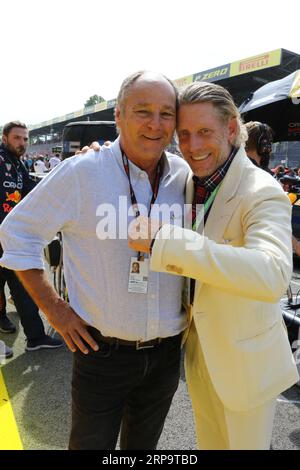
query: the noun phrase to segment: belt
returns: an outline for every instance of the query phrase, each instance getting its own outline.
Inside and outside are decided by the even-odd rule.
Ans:
[[[108,344],[118,347],[119,345],[124,346],[133,347],[137,350],[153,348],[165,342],[169,341],[178,337],[179,335],[163,338],[157,338],[147,341],[141,341],[139,340],[135,341],[131,341],[113,337],[106,337],[102,335],[100,331],[92,327],[88,327],[90,331],[91,329],[91,333],[95,340],[99,339],[101,341]]]

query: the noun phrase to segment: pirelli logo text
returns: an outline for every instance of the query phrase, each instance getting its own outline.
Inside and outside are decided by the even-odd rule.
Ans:
[[[269,65],[270,55],[268,54],[264,54],[266,55],[259,56],[243,61],[240,62],[239,68],[239,72],[245,72],[264,67]]]

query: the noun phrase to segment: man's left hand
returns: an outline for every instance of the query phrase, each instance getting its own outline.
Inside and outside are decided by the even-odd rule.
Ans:
[[[131,249],[138,252],[150,253],[150,248],[153,237],[154,239],[161,226],[160,222],[156,220],[152,220],[149,218],[142,216],[137,217],[130,225],[128,233],[128,244]]]
[[[81,155],[86,153],[90,150],[98,151],[101,149],[101,145],[97,141],[93,141],[90,146],[85,146],[81,149],[76,151],[75,154],[76,155]],[[111,145],[111,141],[105,141],[103,145],[107,147],[108,147]]]

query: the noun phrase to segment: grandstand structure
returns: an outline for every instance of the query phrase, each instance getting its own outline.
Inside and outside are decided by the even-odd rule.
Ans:
[[[234,62],[226,64],[207,70],[199,72],[174,80],[179,87],[197,81],[206,81],[215,82],[223,86],[229,90],[238,106],[249,96],[249,94],[268,82],[280,79],[300,68],[300,55],[284,49],[277,49],[272,51],[266,52]],[[53,148],[59,148],[62,144],[62,133],[65,125],[71,122],[86,120],[109,121],[114,120],[114,108],[117,100],[113,99],[80,110],[33,125],[29,126],[30,132],[30,145],[28,151],[34,153],[51,153]],[[283,153],[278,156],[279,160],[285,159],[288,160],[290,149],[296,150],[299,154],[294,160],[300,163],[300,146],[297,142],[283,146],[280,144],[275,147],[275,155],[278,151]]]

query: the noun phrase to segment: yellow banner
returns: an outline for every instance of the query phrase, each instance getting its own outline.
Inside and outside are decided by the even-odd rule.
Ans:
[[[188,76],[184,77],[174,80],[174,82],[178,87],[182,87],[187,85],[193,82],[193,75]]]
[[[230,67],[230,77],[231,77],[251,72],[275,66],[281,64],[281,48],[273,51],[268,52],[255,56],[232,63]]]

